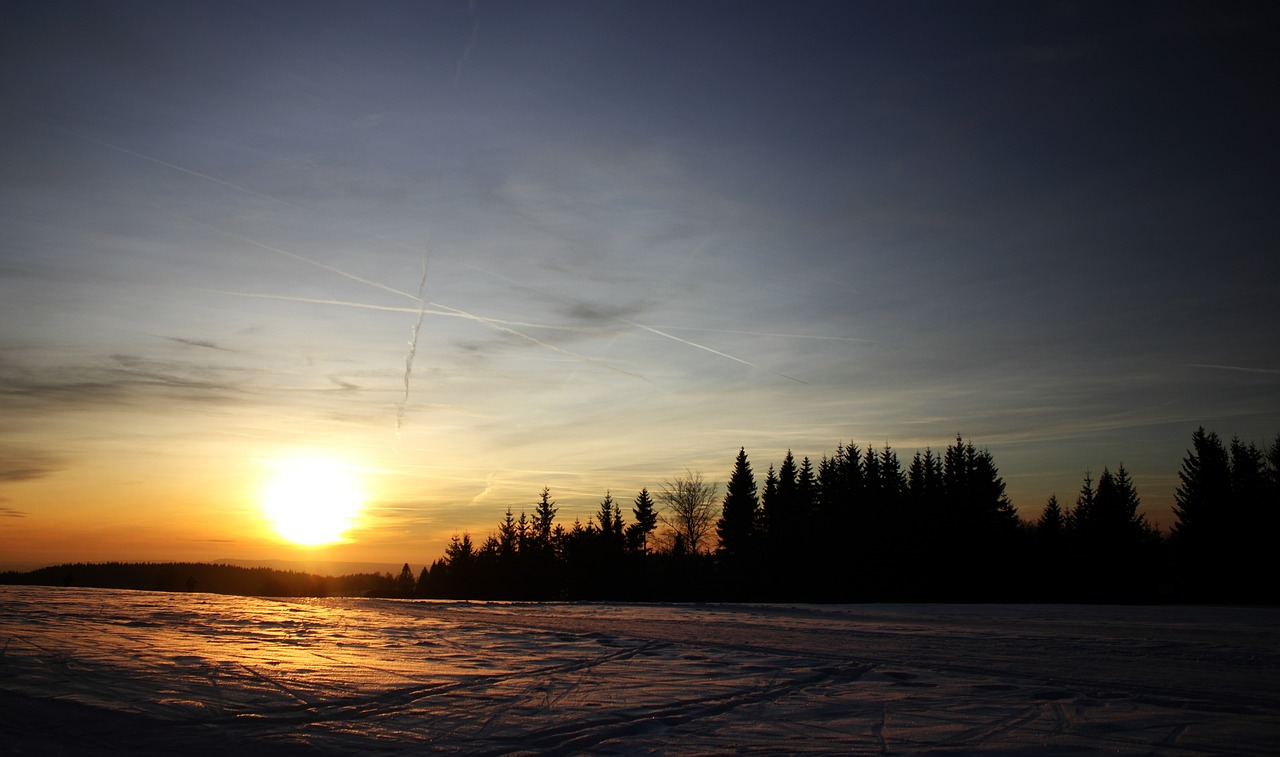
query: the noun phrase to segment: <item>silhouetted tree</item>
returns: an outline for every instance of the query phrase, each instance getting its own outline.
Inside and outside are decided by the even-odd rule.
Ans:
[[[520,535],[519,529],[513,515],[512,509],[508,507],[503,521],[499,526],[497,541],[498,550],[501,558],[511,558],[517,553]]]
[[[1088,472],[1070,520],[1073,542],[1078,561],[1077,574],[1080,596],[1090,601],[1129,602],[1149,600],[1156,593],[1155,576],[1145,565],[1159,557],[1153,550],[1159,537],[1138,511],[1140,500],[1127,470],[1121,465],[1114,474],[1105,466],[1095,486]]]
[[[734,467],[727,484],[720,517],[716,524],[716,529],[719,540],[719,554],[740,566],[743,561],[750,558],[754,551],[758,507],[757,488],[753,473],[744,448],[740,448]]]
[[[756,529],[761,539],[768,540],[772,532],[772,522],[775,518],[774,513],[778,506],[774,504],[778,496],[778,476],[772,464],[768,468],[760,499],[760,506],[757,512],[758,521]]]
[[[1065,538],[1067,525],[1066,518],[1059,504],[1056,494],[1049,497],[1040,517],[1037,521],[1036,525],[1041,541],[1047,545],[1060,545]]]
[[[1179,473],[1180,484],[1175,493],[1173,536],[1179,570],[1186,591],[1191,598],[1203,599],[1223,591],[1228,581],[1239,581],[1239,545],[1235,536],[1231,505],[1232,487],[1230,460],[1226,449],[1217,434],[1199,427],[1192,437],[1192,449],[1188,451]]]
[[[797,491],[797,466],[792,453],[789,449],[777,472],[771,490],[766,479],[766,495],[762,503],[761,512],[764,525],[764,545],[776,560],[790,564],[799,541],[800,519]]]
[[[705,482],[700,472],[691,472],[686,468],[686,475],[677,477],[674,481],[663,481],[658,499],[665,507],[659,516],[676,535],[682,538],[684,547],[692,555],[699,555],[704,550],[705,540],[714,525],[714,506],[718,487],[714,484]]]
[[[647,489],[643,488],[634,500],[633,512],[634,522],[627,528],[628,540],[634,550],[642,554],[648,554],[650,547],[650,536],[656,528],[658,516],[654,503]]]
[[[532,522],[532,528],[535,538],[542,547],[549,547],[551,543],[551,535],[554,518],[557,512],[555,502],[551,500],[549,487],[544,487],[536,506]]]
[[[623,536],[624,530],[624,524],[620,510],[612,498],[611,493],[607,491],[605,498],[601,502],[596,516],[601,540],[607,551],[621,553],[624,546]]]
[[[988,599],[1007,595],[1009,586],[999,578],[1013,556],[1020,532],[1020,523],[1015,510],[1005,494],[1005,485],[988,450],[978,450],[958,436],[955,443],[947,448],[942,458],[942,482],[945,505],[939,516],[939,525],[946,537],[939,545],[939,556],[943,561],[934,566],[935,585],[941,590],[944,598]]]
[[[409,565],[405,563],[394,584],[394,592],[396,596],[405,597],[409,597],[413,596],[415,585],[415,579]]]

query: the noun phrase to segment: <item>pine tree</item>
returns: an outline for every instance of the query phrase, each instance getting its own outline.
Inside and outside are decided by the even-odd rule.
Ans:
[[[549,546],[551,541],[551,534],[553,526],[553,521],[557,511],[555,502],[551,500],[549,487],[544,486],[534,512],[532,527],[536,540],[543,546]]]
[[[1180,484],[1175,493],[1173,536],[1181,581],[1190,598],[1200,600],[1218,598],[1231,581],[1239,581],[1233,574],[1237,567],[1239,546],[1233,538],[1231,476],[1230,461],[1227,450],[1217,434],[1199,427],[1192,437],[1192,448],[1184,459],[1179,475]]]
[[[778,495],[778,477],[772,463],[767,470],[765,482],[760,499],[760,507],[757,513],[757,531],[762,539],[767,541],[772,538],[772,523],[774,511],[777,507],[776,502]]]
[[[1073,532],[1086,540],[1094,527],[1096,494],[1091,472],[1086,470],[1084,480],[1073,509],[1070,513],[1069,521]]]
[[[507,507],[503,521],[499,526],[497,541],[499,553],[502,558],[509,558],[515,555],[518,549],[519,535],[519,530],[513,515],[512,508]]]
[[[996,597],[1007,591],[1007,585],[995,578],[1015,558],[1014,551],[1019,545],[1020,525],[1017,513],[1005,494],[1005,487],[989,451],[977,449],[957,435],[956,442],[945,451],[942,462],[942,484],[944,504],[939,514],[938,525],[942,530],[937,552],[946,561],[936,567],[945,573],[936,576],[937,582],[953,598]]]
[[[818,488],[814,468],[809,457],[805,456],[802,460],[796,475],[796,489],[794,511],[795,526],[797,530],[804,529],[810,522],[818,501]]]
[[[633,512],[634,522],[627,530],[629,541],[634,550],[642,554],[648,554],[650,547],[650,536],[656,528],[658,518],[654,503],[646,487],[642,489],[634,501]]]
[[[1055,494],[1050,496],[1041,515],[1036,524],[1037,530],[1045,540],[1052,541],[1060,540],[1064,536],[1066,523],[1064,515]]]
[[[413,595],[415,583],[414,575],[407,563],[405,563],[399,575],[396,579],[394,585],[394,592],[396,596],[405,597],[409,597]]]
[[[599,526],[602,539],[608,544],[610,549],[616,549],[620,551],[622,547],[623,525],[621,514],[611,495],[611,492],[607,491],[606,496],[601,502],[596,517]]]
[[[794,541],[797,519],[797,467],[792,453],[789,449],[775,477],[772,491],[767,487],[770,481],[766,480],[766,495],[762,508],[762,515],[765,525],[765,539],[774,559],[779,560],[789,560],[795,545]]]
[[[748,559],[754,552],[759,503],[757,497],[757,488],[753,473],[744,448],[740,448],[734,467],[726,487],[721,516],[716,525],[717,534],[720,540],[719,552],[731,560]]]
[[[450,544],[445,547],[445,558],[448,565],[460,567],[469,564],[473,557],[475,550],[469,532],[459,535],[455,534],[452,538]]]

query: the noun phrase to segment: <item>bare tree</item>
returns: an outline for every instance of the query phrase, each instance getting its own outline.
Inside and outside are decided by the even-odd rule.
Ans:
[[[684,543],[691,553],[697,554],[714,526],[716,516],[717,484],[704,482],[701,472],[692,472],[686,469],[684,476],[677,476],[674,482],[664,480],[657,498],[663,507],[659,517]]]

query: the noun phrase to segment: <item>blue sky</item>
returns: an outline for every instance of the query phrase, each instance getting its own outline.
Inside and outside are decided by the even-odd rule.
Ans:
[[[1126,465],[1151,517],[1167,527],[1178,465],[1197,425],[1263,443],[1280,431],[1277,282],[1276,16],[1264,4],[525,2],[464,3],[66,3],[6,6],[0,38],[0,516],[0,549],[18,564],[101,558],[270,557],[285,549],[253,529],[264,461],[315,450],[360,468],[372,493],[365,525],[332,554],[355,559],[431,559],[454,531],[488,532],[507,506],[529,508],[549,485],[565,520],[589,515],[608,489],[625,502],[689,467],[723,480],[743,445],[760,473],[789,449],[816,459],[842,442],[893,446],[901,456],[963,436],[991,450],[1024,517],[1035,517],[1051,492],[1072,501],[1086,470]]]

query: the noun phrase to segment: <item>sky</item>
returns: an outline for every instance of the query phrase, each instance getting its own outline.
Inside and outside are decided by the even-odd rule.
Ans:
[[[507,509],[531,511],[545,485],[566,524],[589,517],[608,490],[628,508],[636,493],[693,470],[722,483],[744,446],[759,478],[788,451],[817,460],[843,443],[895,448],[901,458],[963,438],[991,451],[1020,514],[1035,519],[1051,493],[1071,504],[1086,472],[1127,467],[1150,520],[1168,529],[1179,467],[1197,426],[1267,445],[1280,433],[1280,191],[1277,14],[1266,3],[592,2],[8,2],[0,12],[0,568],[83,560],[316,559],[421,563],[437,558],[453,533],[489,534]],[[355,472],[365,508],[341,544],[306,549],[284,542],[264,521],[262,494],[282,464],[306,458]]]

